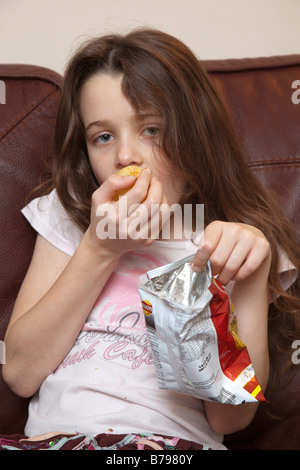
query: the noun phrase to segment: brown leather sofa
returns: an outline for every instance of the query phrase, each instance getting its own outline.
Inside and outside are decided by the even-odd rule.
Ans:
[[[52,157],[52,138],[61,82],[61,76],[50,70],[34,66],[9,64],[0,66],[0,79],[5,85],[5,104],[0,104],[0,213],[1,217],[0,234],[0,340],[3,341],[6,328],[18,290],[28,266],[35,240],[35,233],[20,213],[32,188],[38,184],[45,160]],[[219,92],[227,103],[237,130],[249,154],[249,165],[263,184],[275,191],[280,198],[282,205],[299,230],[300,228],[300,116],[300,91],[292,87],[296,80],[300,80],[300,55],[265,58],[205,61],[204,65],[210,73]],[[300,449],[300,364],[292,382],[272,395],[270,399],[272,411],[276,417],[265,414],[262,405],[250,426],[243,431],[227,437],[225,441],[229,449]],[[0,434],[23,433],[27,412],[28,400],[19,398],[8,389],[0,375]]]

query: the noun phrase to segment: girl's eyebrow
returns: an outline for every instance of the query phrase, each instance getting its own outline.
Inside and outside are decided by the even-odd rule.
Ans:
[[[161,115],[157,113],[153,112],[139,112],[141,113],[137,113],[136,117],[138,120],[155,119],[161,119]]]
[[[111,121],[104,119],[106,120],[98,120],[90,123],[85,129],[86,133],[91,127],[109,127],[112,123]]]

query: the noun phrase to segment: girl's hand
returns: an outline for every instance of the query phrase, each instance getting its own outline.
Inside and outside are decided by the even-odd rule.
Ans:
[[[138,178],[134,177],[127,177],[116,175],[109,176],[97,190],[93,193],[91,211],[91,222],[86,234],[90,246],[102,255],[106,253],[119,257],[126,252],[135,249],[150,245],[158,236],[160,231],[159,218],[155,217],[159,209],[164,211],[166,201],[161,184],[157,178],[152,176],[151,170],[143,169]],[[118,201],[114,201],[113,197],[119,189],[132,188]],[[106,234],[105,232],[110,228],[110,232]],[[139,223],[134,223],[137,218]],[[157,210],[152,210],[154,206]]]
[[[256,271],[269,260],[267,272],[269,269],[271,255],[270,246],[267,240],[261,231],[252,226],[240,223],[214,221],[207,226],[201,239],[199,244],[199,248],[193,260],[193,267],[195,271],[201,271],[209,258],[211,263],[212,273],[214,276],[218,275],[218,278],[223,285],[227,285],[231,281],[241,281],[246,279]]]

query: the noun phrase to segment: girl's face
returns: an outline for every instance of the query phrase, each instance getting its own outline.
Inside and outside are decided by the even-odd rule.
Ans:
[[[86,81],[82,88],[80,96],[80,111],[86,135],[86,143],[91,166],[100,185],[110,174],[116,173],[122,168],[129,165],[134,165],[144,168],[151,168],[152,172],[162,183],[164,192],[169,204],[179,202],[185,183],[180,173],[162,153],[158,147],[162,122],[161,117],[149,109],[138,113],[124,96],[121,89],[122,76],[114,76],[107,74],[98,74],[93,76]]]

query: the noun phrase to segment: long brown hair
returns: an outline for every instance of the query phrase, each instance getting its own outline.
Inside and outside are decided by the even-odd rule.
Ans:
[[[91,195],[98,185],[91,169],[85,143],[85,136],[79,112],[79,98],[82,85],[93,75],[100,72],[122,75],[122,91],[135,109],[154,109],[162,116],[164,124],[162,132],[161,145],[165,155],[181,170],[188,182],[181,203],[201,203],[205,205],[206,224],[214,220],[241,222],[255,226],[263,232],[269,241],[272,249],[272,264],[269,277],[269,286],[274,302],[270,308],[269,320],[270,330],[270,350],[274,381],[277,383],[281,373],[280,363],[285,354],[287,364],[292,367],[291,346],[293,340],[300,338],[300,324],[299,277],[287,293],[282,290],[278,273],[280,253],[279,245],[299,270],[299,238],[294,228],[271,195],[261,186],[247,166],[244,152],[234,132],[227,113],[207,74],[194,54],[180,41],[166,33],[149,29],[140,29],[125,35],[110,35],[90,40],[79,48],[70,61],[65,73],[56,125],[55,144],[56,157],[53,164],[52,181],[63,205],[75,223],[85,232],[89,224]]]

